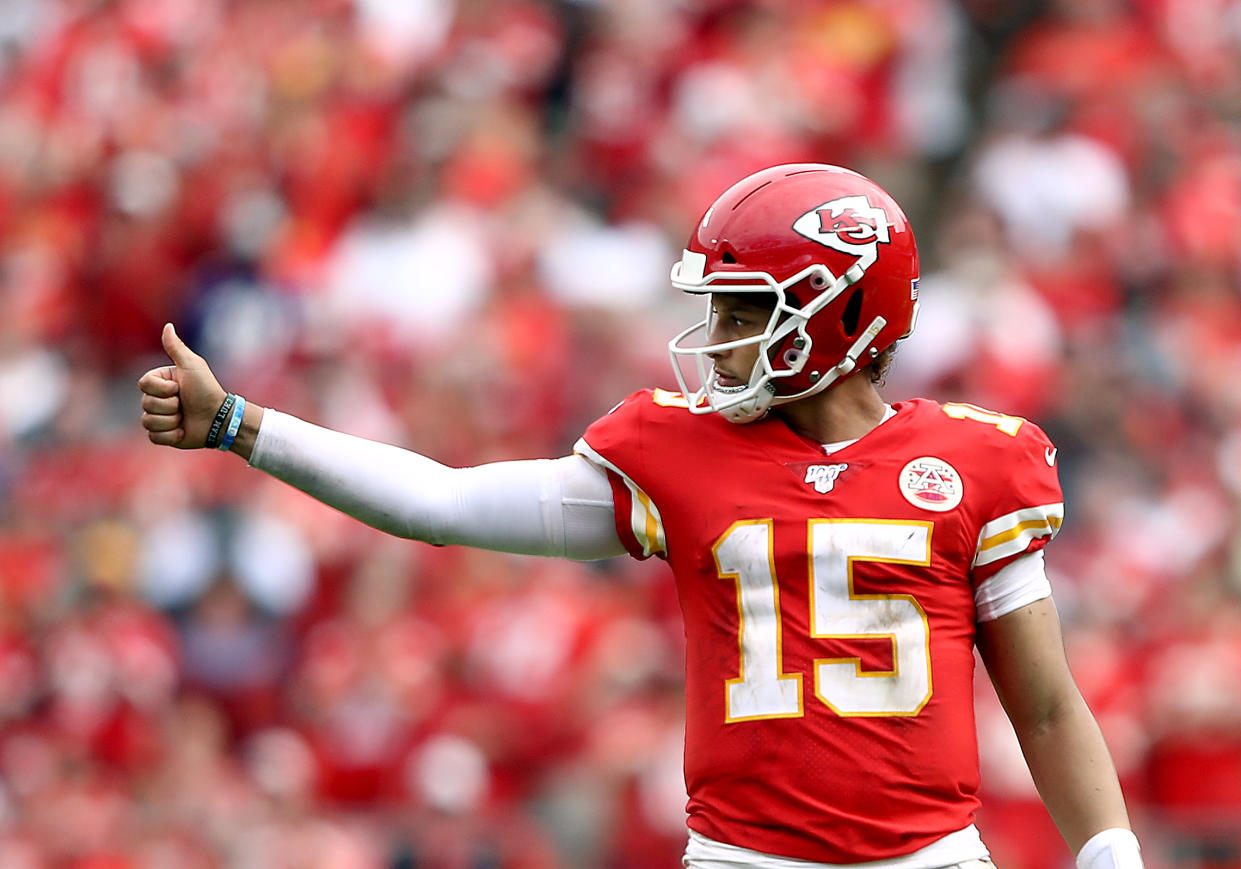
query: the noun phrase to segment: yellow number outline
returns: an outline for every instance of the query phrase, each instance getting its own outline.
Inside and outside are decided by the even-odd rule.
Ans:
[[[967,403],[952,402],[943,404],[941,410],[951,418],[959,420],[969,420],[993,426],[1003,433],[1012,437],[1016,436],[1023,424],[1027,422],[1026,418],[999,413]]]

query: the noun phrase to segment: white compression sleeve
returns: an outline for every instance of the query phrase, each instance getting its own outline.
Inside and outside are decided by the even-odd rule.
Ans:
[[[974,592],[978,621],[992,620],[1033,602],[1051,596],[1052,590],[1045,568],[1044,551],[1039,550],[1017,557],[979,585]]]
[[[1086,842],[1076,856],[1076,869],[1144,869],[1137,838],[1131,831],[1121,828],[1110,828],[1097,833]]]
[[[395,535],[437,544],[458,544],[514,553],[567,557],[580,560],[607,558],[626,552],[614,526],[612,492],[605,474],[578,454],[555,459],[502,462],[466,468],[451,468],[414,452],[319,427],[292,416],[268,409],[264,415],[249,464],[376,528]]]

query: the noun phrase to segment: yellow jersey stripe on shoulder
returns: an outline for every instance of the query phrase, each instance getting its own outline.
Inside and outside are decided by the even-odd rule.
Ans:
[[[1031,542],[1042,537],[1054,537],[1060,528],[1063,520],[1063,502],[1021,509],[997,518],[984,525],[980,532],[973,562],[974,566],[984,565],[1025,551]]]
[[[653,501],[627,474],[588,445],[584,438],[579,438],[574,447],[574,452],[579,454],[594,464],[612,471],[622,479],[631,494],[630,526],[637,541],[642,547],[645,556],[661,553],[666,555],[666,540],[661,514]]]
[[[1059,519],[1052,517],[1034,519],[1022,522],[1010,529],[993,535],[981,541],[979,548],[985,550],[1016,539],[1026,533],[1040,530],[1045,531],[1049,529],[1058,529],[1061,523]]]

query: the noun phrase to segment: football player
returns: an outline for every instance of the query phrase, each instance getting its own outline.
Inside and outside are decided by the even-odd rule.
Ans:
[[[975,822],[980,774],[971,694],[976,646],[1003,703],[1043,800],[1082,869],[1138,869],[1141,859],[1108,749],[1067,665],[1042,553],[1064,515],[1055,448],[1034,422],[973,406],[918,399],[888,404],[876,389],[895,343],[913,329],[918,309],[918,256],[912,229],[898,204],[874,182],[849,170],[817,163],[771,167],[739,181],[706,210],[670,276],[676,288],[705,298],[706,316],[668,344],[680,389],[636,392],[588,428],[569,457],[453,469],[410,451],[333,432],[225,392],[204,362],[166,325],[162,341],[173,363],[143,375],[143,424],[153,443],[181,448],[218,447],[383,531],[425,541],[588,560],[628,553],[666,559],[675,578],[687,638],[685,775],[689,798],[688,867],[868,865],[928,869],[989,859]]]

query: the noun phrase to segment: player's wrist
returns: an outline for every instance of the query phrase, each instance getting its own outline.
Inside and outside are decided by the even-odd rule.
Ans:
[[[239,429],[246,405],[245,397],[230,392],[222,396],[204,437],[203,448],[229,451]]]
[[[1076,856],[1076,869],[1143,869],[1139,843],[1132,831],[1122,828],[1109,828],[1095,834],[1081,847]]]
[[[264,415],[264,408],[252,402],[247,402],[238,430],[230,446],[230,451],[239,455],[248,462],[251,456]]]

